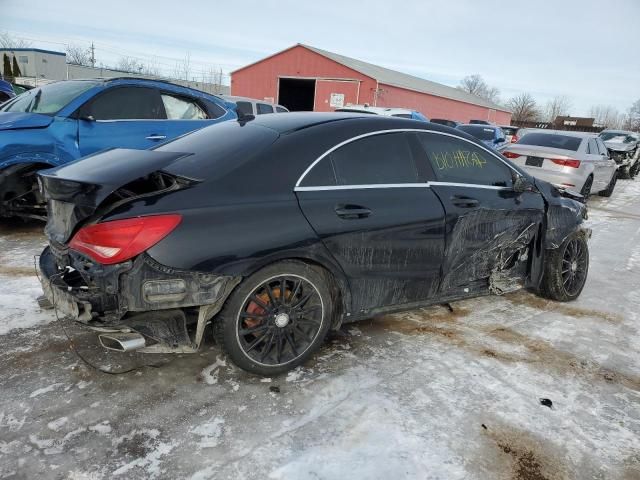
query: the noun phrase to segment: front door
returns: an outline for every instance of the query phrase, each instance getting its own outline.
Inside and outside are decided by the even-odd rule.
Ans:
[[[504,160],[471,142],[454,136],[438,133],[416,133],[426,155],[424,161],[429,173],[431,187],[444,206],[446,213],[446,245],[441,296],[455,296],[485,290],[491,281],[503,280],[500,289],[508,289],[509,285],[504,285],[504,272],[508,272],[518,261],[527,262],[527,248],[538,233],[544,214],[544,204],[541,194],[534,192],[517,193],[512,188],[515,171],[510,168]],[[514,289],[519,280],[514,278]]]
[[[95,97],[80,108],[79,116],[78,139],[80,154],[84,156],[108,148],[121,148],[146,149],[154,146],[167,139],[166,124],[166,116],[159,92],[155,89],[144,87],[114,87]]]
[[[412,145],[406,132],[397,133],[375,134],[354,140],[338,148],[320,160],[299,183],[296,192],[304,215],[349,278],[354,312],[361,313],[380,307],[424,301],[438,292],[444,247],[444,211],[440,202],[424,180],[419,179],[414,160],[414,151],[418,145]]]

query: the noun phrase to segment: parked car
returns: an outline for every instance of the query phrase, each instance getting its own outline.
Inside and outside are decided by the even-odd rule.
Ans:
[[[420,112],[416,110],[412,110],[403,108],[398,108],[376,107],[365,104],[363,105],[348,105],[345,107],[336,109],[335,112],[359,113],[363,113],[411,119],[427,122],[430,120]]]
[[[481,141],[488,147],[500,151],[504,149],[508,144],[504,133],[500,127],[490,125],[470,124],[463,124],[465,125],[460,125],[456,128],[462,131],[473,136]]]
[[[157,80],[119,78],[115,79],[74,80],[52,83],[35,88],[16,97],[0,107],[0,216],[15,216],[45,218],[45,206],[37,187],[36,172],[42,169],[58,166],[104,149],[114,147],[145,149],[199,128],[236,117],[235,108],[218,97],[192,89]]]
[[[515,143],[519,140],[518,132],[520,129],[519,127],[511,126],[500,126],[500,127],[505,135],[506,142],[509,143]]]
[[[245,97],[226,95],[221,95],[221,98],[228,102],[236,105],[236,111],[239,117],[244,116],[251,115],[255,116],[256,115],[272,113],[286,113],[290,111],[284,106],[268,102]]]
[[[461,125],[461,122],[456,121],[452,120],[442,119],[430,119],[430,123],[435,123],[447,126],[452,128],[456,128],[457,126]]]
[[[629,131],[617,130],[604,130],[598,135],[604,143],[609,152],[610,156],[619,166],[618,170],[621,178],[632,178],[637,175],[640,168],[640,143],[638,134]]]
[[[98,330],[103,346],[122,351],[195,352],[201,343],[205,325],[211,320],[215,339],[238,367],[264,376],[281,373],[303,363],[319,346],[329,331],[345,323],[393,311],[529,287],[558,302],[572,300],[579,296],[588,274],[588,231],[582,224],[586,208],[549,184],[531,176],[471,136],[434,124],[375,115],[320,113],[293,113],[286,115],[260,115],[249,121],[223,122],[146,151],[115,149],[39,174],[50,210],[46,233],[50,243],[39,259],[45,297],[40,299],[42,307],[55,304],[58,312]]]
[[[10,82],[0,79],[0,104],[1,104],[12,98],[16,95],[12,86]]]
[[[478,125],[492,125],[492,123],[488,121],[485,120],[473,119],[469,121],[469,124]]]
[[[610,196],[614,189],[617,178],[617,167],[615,162],[609,158],[606,147],[600,138],[593,134],[578,132],[551,130],[537,130],[521,137],[517,143],[508,146],[503,155],[535,177],[540,178],[560,187],[577,191],[586,198],[592,193],[598,193],[602,196]]]

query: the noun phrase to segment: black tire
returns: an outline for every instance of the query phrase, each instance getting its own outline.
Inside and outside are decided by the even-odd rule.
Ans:
[[[632,179],[636,176],[637,176],[640,170],[640,158],[639,158],[631,169],[630,174],[630,175]]]
[[[619,178],[624,179],[628,179],[632,178],[632,173],[630,167],[626,166],[627,167],[623,167],[617,171],[621,172],[619,174]]]
[[[589,176],[585,181],[584,185],[580,191],[581,195],[584,197],[585,201],[586,202],[591,192],[591,188],[593,183],[593,177]]]
[[[575,300],[580,294],[586,282],[589,264],[589,251],[586,236],[581,232],[575,232],[566,239],[559,248],[547,252],[543,278],[541,286],[541,294],[545,297],[557,301],[565,302]]]
[[[616,170],[613,175],[606,189],[600,192],[599,193],[600,196],[605,197],[610,197],[612,194],[614,190],[617,181],[617,177],[618,175]]]
[[[334,312],[334,302],[332,293],[333,281],[330,274],[321,268],[298,261],[288,260],[268,266],[248,277],[234,290],[213,322],[213,332],[216,341],[237,366],[251,373],[267,376],[283,373],[305,362],[322,344],[330,328]]]

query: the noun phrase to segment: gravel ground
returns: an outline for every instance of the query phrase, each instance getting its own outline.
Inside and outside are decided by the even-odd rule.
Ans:
[[[0,224],[0,478],[100,479],[104,478],[363,479],[417,478],[430,479],[640,479],[640,180],[619,182],[612,199],[591,198],[591,272],[581,299],[568,305],[549,302],[525,292],[453,303],[453,313],[442,307],[423,309],[344,326],[307,365],[280,377],[267,379],[251,376],[233,367],[210,340],[199,355],[124,355],[102,351],[94,335],[57,320],[50,311],[40,311],[34,301],[41,291],[33,272],[33,258],[45,244],[40,225]],[[77,351],[91,363],[114,370],[141,367],[129,374],[109,375],[90,369],[69,347],[68,333]]]

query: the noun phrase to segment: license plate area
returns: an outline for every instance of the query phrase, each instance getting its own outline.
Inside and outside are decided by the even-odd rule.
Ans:
[[[545,158],[532,156],[527,156],[525,163],[526,166],[542,167],[543,162]]]

